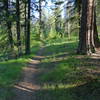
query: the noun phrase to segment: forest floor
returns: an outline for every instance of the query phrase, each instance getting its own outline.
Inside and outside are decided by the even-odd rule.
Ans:
[[[13,99],[14,100],[41,100],[39,99],[38,98],[35,94],[36,91],[40,91],[41,90],[41,86],[37,80],[38,77],[41,73],[42,75],[42,72],[39,66],[40,63],[42,58],[44,57],[42,55],[41,57],[42,51],[43,53],[44,48],[41,48],[34,58],[30,59],[29,64],[28,62],[27,67],[24,67],[23,70],[22,77],[20,81],[15,85],[13,91],[15,95]]]
[[[98,53],[91,56],[87,56],[79,55],[76,54],[77,42],[77,38],[75,39],[69,40],[59,39],[47,41],[47,44],[46,44],[38,49],[35,50],[36,54],[37,55],[33,55],[30,57],[23,58],[16,60],[0,63],[0,87],[2,84],[2,88],[0,88],[0,100],[99,100],[100,98],[100,55],[98,51]],[[8,98],[10,99],[5,98],[4,99],[5,95],[9,96],[9,94],[10,90],[12,95]],[[3,92],[5,88],[9,92]],[[17,79],[17,84],[16,82]],[[14,87],[13,89],[11,88]]]
[[[38,54],[34,57],[31,60],[28,64],[24,69],[22,80],[15,85],[15,89],[14,90],[16,95],[14,98],[14,100],[99,100],[100,96],[100,56],[98,56],[98,54],[91,56],[92,57],[86,56],[76,55],[75,53],[76,43],[72,41],[69,42],[71,43],[60,43],[56,42],[56,43],[53,42],[39,50]]]

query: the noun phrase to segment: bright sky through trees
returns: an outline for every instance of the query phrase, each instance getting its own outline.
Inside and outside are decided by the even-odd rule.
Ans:
[[[45,2],[42,2],[42,5],[45,12],[45,14],[48,18],[48,13],[50,15],[52,12],[51,8],[54,8],[55,6],[53,2],[57,1],[58,0],[46,0],[46,4]],[[63,9],[62,12],[62,17],[64,17],[64,10],[68,2],[72,2],[71,5],[73,6],[75,0],[61,0],[65,2],[59,7],[62,9]],[[35,17],[38,18],[39,14],[37,11],[35,12],[34,13]],[[33,0],[34,2],[37,1],[39,0],[34,0],[36,1]]]

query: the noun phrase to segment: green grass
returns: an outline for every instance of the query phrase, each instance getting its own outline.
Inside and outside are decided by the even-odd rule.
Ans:
[[[13,92],[12,94],[12,89],[14,85],[21,77],[22,70],[25,66],[26,68],[26,65],[29,61],[32,57],[33,58],[39,49],[39,46],[35,46],[37,45],[33,46],[31,50],[31,54],[29,55],[25,55],[17,59],[8,60],[10,59],[6,60],[8,61],[4,61],[0,62],[0,100],[7,100],[5,99],[9,100],[7,99],[11,100],[12,96],[14,96]],[[4,59],[5,60],[5,56]]]
[[[53,39],[45,41],[45,46],[44,50],[42,54],[45,58],[41,60],[40,68],[45,72],[41,75],[40,74],[39,80],[42,85],[43,86],[41,91],[37,91],[35,95],[39,98],[42,98],[39,100],[99,100],[100,96],[100,81],[99,70],[100,63],[98,59],[94,59],[86,56],[77,55],[76,52],[78,41],[77,37],[73,36],[71,40],[66,39],[68,38],[63,38]],[[6,98],[10,98],[10,100],[13,94],[11,91],[11,89],[16,82],[16,81],[20,79],[21,74],[23,67],[25,67],[30,58],[32,58],[37,52],[38,51],[41,44],[40,42],[38,43],[37,44],[34,40],[35,46],[32,47],[32,52],[30,55],[26,56],[24,56],[18,59],[0,62],[0,100],[6,100]]]
[[[66,39],[64,40],[65,39],[61,40],[49,41],[49,45],[46,46],[43,55],[45,55],[45,59],[42,60],[40,65],[43,70],[44,68],[44,74],[42,74],[39,78],[40,81],[43,86],[43,91],[40,92],[41,98],[46,98],[42,100],[99,100],[100,96],[99,97],[100,91],[100,77],[97,71],[99,71],[100,70],[99,68],[100,64],[99,60],[91,58],[86,56],[76,55],[77,44],[77,39],[70,40],[70,41]],[[38,96],[38,93],[37,94]]]
[[[28,59],[22,58],[16,60],[12,60],[1,62],[0,63],[0,100],[7,100],[5,99],[12,96],[11,89],[16,82],[20,77],[22,69],[22,68],[26,66],[26,62],[28,62]]]

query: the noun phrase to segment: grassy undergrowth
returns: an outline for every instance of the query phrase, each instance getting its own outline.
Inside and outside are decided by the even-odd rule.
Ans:
[[[23,58],[22,58],[15,60],[11,60],[3,62],[0,62],[0,100],[6,100],[6,98],[8,98],[12,96],[11,89],[16,82],[20,77],[21,73],[23,67],[25,67],[25,65],[28,60]]]
[[[65,39],[61,40],[49,41],[49,45],[46,46],[43,55],[45,55],[45,56],[44,60],[43,58],[40,65],[44,72],[39,79],[42,85],[43,85],[43,89],[40,93],[41,100],[99,100],[100,96],[99,93],[100,95],[100,67],[99,69],[100,64],[99,59],[94,59],[90,57],[78,55],[76,55],[77,42],[78,42],[76,38],[72,40],[69,40],[71,41]],[[38,96],[38,93],[37,94]]]
[[[43,87],[41,91],[39,91],[35,92],[36,97],[40,99],[38,100],[99,100],[100,96],[99,93],[100,95],[100,62],[98,58],[96,59],[90,57],[78,55],[77,56],[76,52],[78,41],[77,37],[73,37],[71,40],[65,39],[67,38],[62,38],[47,40],[45,43],[44,51],[43,52],[41,56],[45,56],[41,61],[40,67],[43,71],[43,73],[44,74],[40,75],[39,80]],[[36,54],[39,48],[39,46],[33,46],[32,49],[32,53],[31,55],[27,56],[24,56],[18,59],[5,61],[4,62],[0,62],[0,100],[6,100],[6,98],[9,98],[11,100],[11,98],[10,97],[14,94],[10,92],[11,89],[15,83],[20,77],[23,67],[25,67],[30,58],[34,56],[33,54]]]
[[[30,58],[34,57],[38,50],[39,50],[39,46],[35,46],[33,49],[33,46],[31,51],[33,52],[29,55],[20,57],[20,58],[9,60],[0,62],[0,100],[9,100],[7,99],[11,100],[11,99],[14,94],[12,92],[12,90],[11,90],[14,85],[21,77],[21,73],[23,68],[27,66],[25,65],[29,62]]]

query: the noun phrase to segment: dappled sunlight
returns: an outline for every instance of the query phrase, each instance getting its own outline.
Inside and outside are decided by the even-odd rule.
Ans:
[[[57,45],[45,46],[47,47],[43,46],[43,48],[32,58],[33,57],[25,58],[21,58],[17,60],[9,60],[8,63],[6,62],[1,63],[2,66],[7,65],[9,66],[13,64],[15,65],[20,67],[19,65],[21,64],[21,68],[23,69],[22,76],[18,82],[14,85],[14,89],[12,91],[16,94],[15,96],[16,98],[12,100],[23,100],[21,99],[28,100],[66,100],[66,98],[69,100],[84,100],[86,94],[88,94],[89,95],[85,98],[89,98],[89,100],[93,100],[90,98],[98,98],[99,96],[100,91],[99,87],[100,71],[100,65],[99,58],[96,59],[89,56],[86,56],[76,55],[74,52],[76,48],[76,42],[74,42],[70,44],[66,43]],[[97,99],[92,99],[95,100]]]
[[[52,89],[50,90],[61,89],[68,89],[76,87],[81,85],[85,83],[81,83],[71,84],[57,83],[44,83],[44,84],[42,88],[42,89],[47,90]]]
[[[95,94],[95,98],[99,96],[96,96],[100,93],[99,86],[99,85],[98,85],[94,87],[94,85],[98,83],[99,84],[100,70],[99,65],[100,67],[99,59],[95,59],[87,56],[76,55],[75,53],[71,53],[75,50],[76,46],[76,44],[74,41],[73,43],[69,45],[65,43],[64,44],[45,46],[47,47],[43,46],[42,53],[39,52],[39,54],[35,55],[34,58],[30,58],[29,61],[30,62],[26,65],[29,67],[24,67],[24,73],[26,75],[25,73],[29,73],[25,76],[23,77],[27,77],[19,83],[20,84],[15,85],[15,89],[17,92],[20,91],[19,93],[23,93],[22,96],[27,95],[27,96],[31,95],[31,98],[35,98],[35,100],[61,100],[63,97],[63,100],[66,100],[66,98],[70,98],[67,100],[81,100],[79,99],[84,100],[84,96],[88,93],[89,96],[86,97],[91,99],[89,100],[92,100],[90,96],[93,94],[93,99]],[[16,97],[20,97],[20,94]],[[91,84],[95,84],[93,85],[91,87]],[[85,92],[81,94],[80,92]]]
[[[58,45],[59,47],[59,45],[63,45],[67,43],[69,44],[70,43],[74,43],[75,41],[74,39],[73,41],[69,41],[59,42],[57,44],[57,42],[49,44],[48,43],[45,47]]]
[[[63,100],[61,99],[66,100],[89,100],[87,99],[91,100],[95,100],[95,99],[100,97],[99,95],[100,91],[99,87],[98,89],[100,83],[98,82],[88,82],[90,83],[85,83],[76,85],[76,84],[63,85],[58,83],[59,84],[49,84],[45,85],[44,89],[40,91],[38,91],[36,92],[36,96],[39,97],[39,100]],[[98,85],[95,85],[96,84]]]
[[[99,100],[100,98],[100,39],[100,22],[99,24],[100,16],[100,0],[0,0],[0,100]]]
[[[38,60],[34,59],[30,59],[30,64],[39,64],[41,62]],[[38,59],[38,58],[37,57],[37,59]]]
[[[14,86],[14,88],[16,88],[20,90],[23,90],[28,91],[29,89],[29,92],[33,92],[35,90],[40,90],[40,86],[35,84],[36,83],[33,84],[29,82],[30,83],[25,82],[21,82],[20,84]]]
[[[87,82],[81,83],[71,84],[55,83],[44,83],[42,86],[42,88],[35,90],[37,89],[21,86],[17,86],[16,89],[21,92],[18,93],[24,93],[21,95],[25,96],[26,95],[31,96],[31,99],[40,100],[62,100],[60,99],[66,100],[66,97],[69,100],[69,99],[72,100],[86,100],[84,99],[95,100],[92,98],[98,98],[100,97],[99,92],[100,94],[100,89],[98,88],[100,83],[98,81],[95,81],[91,82]],[[26,97],[25,100],[26,100],[30,97]],[[84,96],[87,95],[86,97]]]
[[[32,88],[30,91],[30,88],[28,88],[25,86],[26,87],[18,86],[14,86],[16,89],[29,92],[32,92]]]

